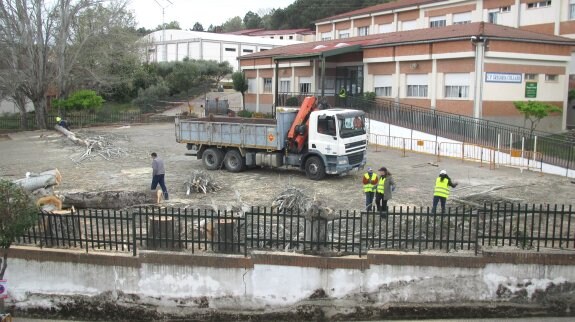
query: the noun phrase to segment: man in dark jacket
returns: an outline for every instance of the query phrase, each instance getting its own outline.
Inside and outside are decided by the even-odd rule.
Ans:
[[[152,160],[153,177],[151,186],[151,190],[156,190],[158,183],[163,191],[164,196],[164,200],[168,200],[169,198],[167,189],[165,185],[165,168],[163,160],[157,157],[157,155],[154,151],[153,153],[151,153]]]

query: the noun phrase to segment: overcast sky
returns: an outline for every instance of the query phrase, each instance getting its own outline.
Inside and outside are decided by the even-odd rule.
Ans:
[[[162,6],[164,9],[164,21],[167,23],[173,21],[178,21],[182,29],[192,28],[195,22],[200,22],[206,31],[211,23],[213,26],[222,24],[230,18],[238,16],[243,19],[246,13],[250,11],[254,12],[260,15],[262,10],[270,9],[285,8],[297,0],[168,0],[131,0],[130,4],[130,8],[135,14],[138,26],[152,29],[162,24]]]

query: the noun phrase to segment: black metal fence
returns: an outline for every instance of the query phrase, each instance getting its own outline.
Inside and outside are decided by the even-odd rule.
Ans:
[[[445,214],[432,213],[429,208],[393,208],[386,214],[371,212],[341,211],[326,218],[319,214],[310,213],[278,212],[269,208],[253,208],[247,213],[193,209],[145,207],[129,210],[81,210],[65,214],[42,213],[37,224],[17,240],[17,244],[83,249],[87,252],[101,250],[137,253],[137,249],[164,250],[175,250],[191,252],[206,251],[247,255],[250,250],[294,251],[303,253],[340,254],[363,254],[372,249],[415,250],[419,252],[426,250],[452,251],[457,249],[477,252],[484,246],[502,246],[539,251],[543,248],[562,249],[575,249],[575,228],[572,223],[575,213],[571,206],[497,204],[485,205],[482,209],[460,208],[449,208]]]
[[[530,129],[488,120],[480,119],[403,104],[392,101],[379,99],[371,101],[359,98],[350,98],[350,105],[365,110],[369,113],[369,117],[375,120],[463,142],[495,148],[524,150],[529,151],[536,151],[542,154],[542,162],[570,169],[575,168],[575,142],[550,133],[535,131],[531,134]]]
[[[169,122],[174,122],[174,117],[165,116],[138,112],[79,112],[77,113],[69,113],[63,117],[72,128],[79,128],[88,126],[103,125],[113,123],[129,124],[138,123]],[[0,130],[22,130],[20,122],[20,117],[18,115],[0,116]],[[27,119],[26,130],[32,130],[37,129],[35,120],[33,115],[29,115]],[[47,115],[47,125],[55,125],[57,115]]]

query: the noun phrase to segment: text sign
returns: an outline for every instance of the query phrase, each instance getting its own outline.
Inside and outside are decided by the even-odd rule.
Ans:
[[[537,83],[535,82],[527,82],[525,85],[525,98],[536,98],[537,94]]]
[[[486,73],[486,82],[508,83],[521,83],[522,81],[522,74],[518,73]]]

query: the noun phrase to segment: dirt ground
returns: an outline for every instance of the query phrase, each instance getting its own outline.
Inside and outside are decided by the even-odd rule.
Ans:
[[[224,170],[209,172],[223,188],[217,193],[194,193],[187,195],[183,184],[193,170],[204,170],[201,160],[186,155],[186,146],[175,142],[174,125],[170,123],[124,126],[113,126],[83,129],[71,129],[81,137],[99,135],[109,137],[114,146],[125,151],[120,158],[109,160],[96,157],[78,164],[72,161],[85,151],[57,132],[52,130],[12,133],[0,135],[0,177],[11,180],[23,178],[27,171],[38,172],[57,167],[63,175],[63,181],[56,191],[65,192],[96,191],[148,191],[151,180],[151,152],[156,152],[166,163],[166,183],[170,192],[170,204],[178,206],[183,203],[193,206],[215,206],[219,209],[229,209],[233,206],[270,206],[273,200],[288,186],[294,186],[305,190],[311,195],[322,200],[326,205],[336,210],[360,210],[364,208],[364,198],[361,181],[362,172],[356,171],[342,177],[330,177],[321,181],[311,181],[301,172],[296,169],[254,169],[239,173],[230,173]],[[450,176],[460,185],[451,192],[454,199],[448,200],[448,205],[456,205],[455,198],[501,186],[505,188],[481,196],[484,201],[510,200],[522,203],[547,204],[572,204],[575,193],[575,186],[568,178],[503,167],[493,170],[475,163],[445,158],[436,166],[429,164],[437,162],[434,156],[408,152],[404,158],[400,152],[371,146],[368,152],[368,166],[376,168],[386,166],[393,174],[397,187],[389,206],[430,207],[435,179],[441,169],[446,169]]]

